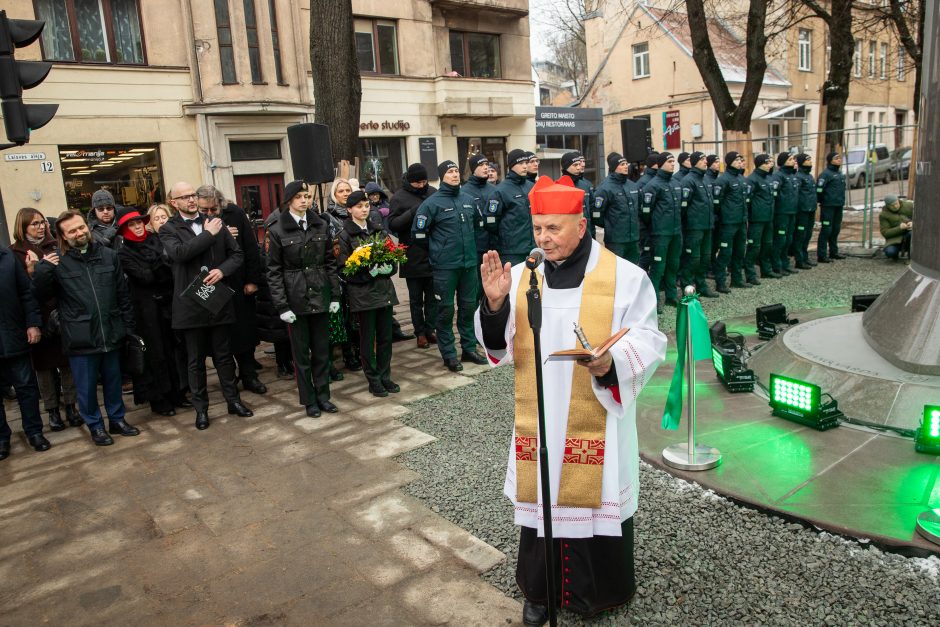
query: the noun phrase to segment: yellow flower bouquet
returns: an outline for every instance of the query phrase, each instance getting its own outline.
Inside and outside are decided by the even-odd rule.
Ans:
[[[406,262],[407,258],[405,254],[406,246],[402,244],[395,244],[389,237],[377,234],[370,238],[363,244],[359,246],[350,254],[345,263],[342,271],[345,276],[351,276],[362,270],[385,264],[400,264]]]

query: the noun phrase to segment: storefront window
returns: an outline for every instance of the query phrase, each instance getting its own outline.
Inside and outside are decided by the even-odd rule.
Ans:
[[[501,172],[505,172],[506,146],[506,140],[502,137],[458,137],[458,144],[459,162],[461,169],[461,178],[465,181],[472,173],[469,169],[469,159],[473,156],[482,152],[486,156],[487,160],[498,164]]]
[[[155,144],[128,144],[124,145],[95,145],[59,146],[59,152],[68,207],[87,213],[91,207],[91,196],[96,190],[105,189],[111,192],[117,204],[145,210],[154,202],[165,202],[165,192],[160,166],[159,146]]]
[[[358,156],[360,163],[359,181],[363,186],[369,182],[375,182],[390,192],[394,192],[401,187],[401,179],[406,169],[405,164],[405,155],[404,140],[400,138],[360,138]]]

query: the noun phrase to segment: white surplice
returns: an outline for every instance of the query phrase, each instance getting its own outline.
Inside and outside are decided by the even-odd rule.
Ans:
[[[639,460],[636,427],[636,397],[665,357],[667,338],[658,330],[655,291],[645,272],[628,261],[618,258],[611,335],[625,326],[631,330],[610,349],[617,370],[618,388],[604,388],[592,377],[594,393],[607,412],[606,437],[607,447],[604,462],[600,508],[558,507],[557,498],[571,392],[573,368],[578,367],[573,361],[544,361],[550,353],[578,347],[572,324],[579,321],[582,286],[571,289],[551,289],[543,279],[541,341],[550,483],[553,505],[552,524],[554,537],[585,538],[596,536],[621,536],[621,522],[633,516],[637,508]],[[515,328],[516,300],[520,280],[529,281],[529,272],[522,263],[512,267],[512,285],[509,295],[511,311],[505,333],[506,349],[489,349],[483,340],[479,309],[475,315],[476,336],[495,366],[512,363],[514,333],[531,333],[530,327]],[[514,503],[516,524],[538,529],[539,536],[543,535],[542,504],[516,502],[515,449],[511,437],[504,493]],[[602,247],[594,240],[585,273],[594,271]],[[606,338],[587,338],[595,346]]]

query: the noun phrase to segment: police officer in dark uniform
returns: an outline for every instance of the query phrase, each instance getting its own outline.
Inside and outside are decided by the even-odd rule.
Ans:
[[[747,227],[746,221],[747,201],[747,184],[743,176],[744,158],[737,151],[729,151],[724,158],[726,169],[717,179],[714,191],[715,200],[719,206],[720,229],[719,234],[719,250],[715,268],[716,289],[720,293],[730,293],[727,282],[730,267],[731,287],[746,288],[752,287],[742,279],[741,272],[744,263]]]
[[[487,251],[496,249],[496,236],[484,227],[488,223],[495,225],[499,206],[498,190],[488,180],[490,165],[485,155],[481,153],[470,157],[468,162],[471,173],[462,188],[463,193],[473,199],[475,208],[477,212],[476,249],[477,253],[477,269],[478,279],[483,256]],[[478,291],[483,288],[481,281]]]
[[[690,157],[691,157],[690,153],[684,151],[679,153],[677,159],[678,169],[673,178],[674,181],[680,183],[690,171],[693,166]]]
[[[642,218],[648,221],[652,238],[653,258],[649,275],[657,294],[657,310],[661,313],[663,309],[663,300],[660,296],[659,287],[662,283],[665,287],[665,303],[677,307],[676,281],[682,247],[682,211],[683,193],[681,185],[672,181],[673,172],[676,166],[675,158],[668,151],[659,154],[658,164],[659,168],[656,177],[645,186],[642,193]]]
[[[703,152],[692,152],[688,160],[693,166],[680,183],[683,190],[682,220],[683,224],[683,255],[680,264],[682,285],[693,284],[701,296],[716,299],[719,295],[706,284],[706,271],[710,262],[712,231],[714,220],[713,190],[711,185],[704,180],[707,169],[707,158]]]
[[[528,194],[532,185],[527,178],[529,154],[520,149],[513,149],[507,157],[509,170],[505,178],[497,187],[499,204],[495,223],[485,222],[484,227],[498,234],[497,248],[502,262],[509,262],[514,265],[523,262],[529,253],[535,246]]]
[[[629,163],[620,153],[612,152],[607,157],[609,174],[599,187],[595,190],[594,211],[599,215],[597,223],[604,229],[604,243],[606,247],[620,257],[637,265],[639,258],[639,194],[636,184],[628,178]]]
[[[526,177],[530,184],[531,185],[529,189],[535,184],[539,176],[540,159],[536,155],[536,154],[530,151],[526,151],[527,161],[527,170]]]
[[[594,187],[590,182],[583,178],[583,174],[585,167],[585,158],[579,151],[571,151],[562,155],[561,160],[561,164],[562,174],[569,176],[576,186],[585,192],[583,203],[583,210],[591,237],[596,239],[595,211],[593,207]]]
[[[781,152],[777,158],[777,171],[772,175],[776,185],[776,200],[774,214],[773,247],[772,263],[774,272],[784,275],[797,274],[797,270],[790,268],[788,252],[793,239],[798,207],[800,182],[797,176],[795,156],[788,152]]]
[[[817,196],[820,207],[821,228],[819,234],[817,249],[817,262],[828,263],[836,259],[846,259],[838,251],[838,238],[841,228],[843,209],[845,202],[845,177],[841,170],[843,158],[841,154],[836,152],[829,152],[826,157],[827,167],[818,177],[816,187]]]
[[[810,259],[808,253],[808,245],[812,238],[812,234],[815,224],[815,217],[817,204],[816,189],[816,183],[812,173],[812,158],[804,153],[800,153],[795,158],[798,169],[797,176],[800,183],[799,189],[798,210],[796,218],[796,224],[793,241],[791,248],[795,263],[795,267],[799,269],[810,269],[817,264]]]
[[[756,169],[747,177],[748,193],[747,203],[748,207],[747,246],[744,265],[744,270],[747,283],[759,286],[755,265],[759,265],[762,278],[778,278],[782,276],[774,271],[772,259],[774,208],[776,193],[776,184],[771,173],[773,163],[769,154],[761,153],[754,157]]]
[[[439,191],[423,202],[416,212],[412,229],[413,239],[427,240],[433,279],[434,294],[438,304],[437,329],[438,346],[446,367],[455,373],[463,368],[457,359],[453,329],[456,295],[457,305],[457,323],[462,349],[461,360],[486,365],[487,359],[478,353],[473,320],[478,294],[477,232],[479,223],[478,214],[472,198],[461,192],[459,167],[454,161],[446,160],[437,166],[441,182]]]
[[[718,176],[720,175],[720,168],[721,162],[717,154],[711,154],[706,157],[707,167],[703,179],[706,184],[711,186],[712,195],[714,210],[714,220],[712,229],[711,246],[711,250],[707,269],[712,278],[714,277],[717,256],[719,249],[719,239],[720,225],[719,204],[715,194]]]
[[[640,260],[638,265],[645,271],[649,272],[652,259],[652,254],[651,237],[646,222],[640,219],[640,238],[639,242],[640,254]],[[655,178],[659,167],[658,162],[659,156],[659,152],[650,152],[647,157],[644,171],[636,182],[638,191],[641,195],[644,187]]]

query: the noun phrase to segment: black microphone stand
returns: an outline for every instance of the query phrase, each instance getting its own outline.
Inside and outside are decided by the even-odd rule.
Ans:
[[[544,405],[540,332],[542,324],[542,303],[535,268],[530,270],[529,288],[526,293],[529,323],[534,335],[534,347],[539,437],[539,465],[544,528],[545,556],[549,622],[552,627],[557,626],[556,603],[556,590],[552,525],[552,503],[551,499]]]

